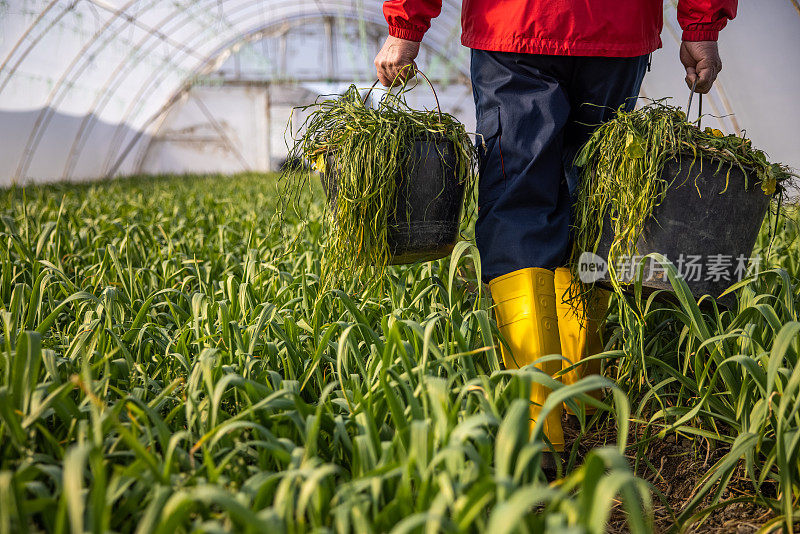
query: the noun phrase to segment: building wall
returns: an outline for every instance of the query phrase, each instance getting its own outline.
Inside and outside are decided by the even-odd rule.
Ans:
[[[250,170],[268,170],[266,130],[266,90],[256,87],[205,87],[194,89],[171,111],[157,135],[152,139],[144,157],[140,171],[146,173],[234,172]]]

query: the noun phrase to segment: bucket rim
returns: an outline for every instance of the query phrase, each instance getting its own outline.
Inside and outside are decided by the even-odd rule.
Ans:
[[[703,159],[730,165],[730,167],[742,170],[748,174],[755,174],[755,168],[745,165],[733,163],[714,156],[714,155],[705,153],[695,154],[686,150],[680,150],[669,155],[668,161],[680,160],[680,156],[684,156],[696,159]],[[760,182],[756,176],[755,178]]]

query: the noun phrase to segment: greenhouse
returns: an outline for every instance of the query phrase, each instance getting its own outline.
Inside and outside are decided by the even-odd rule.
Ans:
[[[0,0],[0,237],[5,243],[0,259],[0,532],[793,532],[800,528],[800,107],[800,3],[796,0],[628,0],[612,13],[585,2],[411,0]],[[640,53],[579,53],[580,38],[562,53],[469,44],[476,25],[510,29],[557,11],[572,23],[622,28],[651,12],[659,45]],[[717,6],[718,27],[686,23],[706,6]],[[703,75],[718,49],[721,59],[705,91]],[[390,43],[414,53],[398,56]]]

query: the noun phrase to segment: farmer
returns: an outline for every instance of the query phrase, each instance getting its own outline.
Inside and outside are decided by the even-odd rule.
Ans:
[[[549,354],[563,354],[569,366],[603,350],[598,329],[608,303],[608,295],[598,295],[575,313],[563,299],[571,274],[565,266],[570,238],[570,213],[579,175],[571,161],[599,123],[609,120],[620,106],[633,109],[651,53],[661,46],[662,0],[463,0],[461,43],[471,49],[471,78],[476,107],[477,129],[485,146],[480,158],[479,207],[475,233],[484,273],[494,301],[497,322],[510,350],[502,349],[505,368],[519,368]],[[677,13],[683,32],[679,58],[686,70],[686,83],[698,92],[707,94],[722,67],[717,44],[718,33],[736,14],[737,0],[678,0]],[[374,60],[380,82],[388,87],[398,74],[405,76],[418,53],[422,37],[441,10],[441,0],[387,0],[382,4],[390,35]],[[564,450],[560,408],[547,413],[543,430],[554,451]],[[531,394],[531,420],[533,424],[550,389],[534,384]],[[564,382],[574,382],[579,376],[599,371],[596,359],[563,375]],[[551,376],[562,370],[562,361],[537,365]]]

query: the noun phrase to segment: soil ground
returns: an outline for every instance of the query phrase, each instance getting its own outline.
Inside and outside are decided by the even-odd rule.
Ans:
[[[728,450],[727,446],[703,440],[694,440],[673,435],[663,439],[654,439],[643,448],[643,457],[637,464],[635,450],[627,454],[638,476],[648,481],[654,487],[653,500],[656,533],[665,533],[675,526],[675,518],[691,499],[702,478],[709,470]],[[754,489],[742,467],[734,476],[723,493],[720,502],[732,501],[728,505],[715,509],[701,524],[696,522],[683,531],[687,533],[734,534],[748,534],[756,531],[774,516],[770,510],[751,503],[733,501],[738,498],[753,495]],[[568,452],[574,445],[577,449],[575,465],[579,465],[585,455],[593,448],[615,444],[615,430],[606,425],[591,429],[583,436],[575,419],[565,416],[564,429]],[[608,529],[610,533],[627,532],[624,512],[619,506],[612,516]],[[629,442],[634,443],[644,435],[633,435],[633,427]]]

